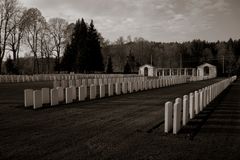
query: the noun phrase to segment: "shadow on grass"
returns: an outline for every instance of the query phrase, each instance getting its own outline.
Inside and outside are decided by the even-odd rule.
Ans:
[[[239,116],[227,115],[219,115],[214,113],[220,105],[222,101],[227,94],[229,94],[229,92],[232,87],[231,85],[230,87],[225,90],[201,112],[193,119],[189,121],[187,125],[180,130],[179,135],[182,135],[191,140],[192,140],[196,137],[199,132],[203,130],[202,127],[207,123],[211,127],[204,128],[204,132],[212,133],[215,132],[224,132],[225,129],[222,128],[222,121],[224,121],[228,119],[232,119],[232,120],[236,119],[236,120],[240,119],[240,117]],[[233,123],[229,122],[224,122],[223,125],[227,126],[230,128],[235,126],[240,125],[240,122]],[[214,119],[214,122],[207,122],[209,119]],[[230,110],[227,111],[232,111],[236,110],[235,106],[234,108],[235,109],[231,110],[232,106],[230,109]],[[239,132],[240,134],[240,129]]]

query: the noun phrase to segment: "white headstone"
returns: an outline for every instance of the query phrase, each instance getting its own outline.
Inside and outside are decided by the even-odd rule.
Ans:
[[[116,95],[120,95],[121,93],[121,87],[120,83],[116,83],[115,86],[115,91]]]
[[[76,87],[74,86],[69,87],[72,89],[72,99],[75,100],[77,99],[77,92],[76,94],[77,90],[76,92]]]
[[[59,102],[63,102],[65,100],[64,95],[64,89],[61,87],[57,87],[58,94],[58,98]]]
[[[172,102],[168,102],[166,103],[165,104],[165,124],[164,129],[165,133],[168,133],[173,127],[173,106]]]
[[[35,90],[33,93],[33,108],[36,109],[43,107],[42,106],[42,97],[41,90]]]
[[[59,94],[58,96],[59,90],[57,89],[51,89],[51,106],[55,106],[59,104]]]
[[[181,128],[181,108],[180,103],[176,103],[174,104],[173,113],[173,134],[177,134]]]
[[[65,97],[66,103],[67,104],[72,103],[73,102],[72,93],[72,88],[65,88],[65,91],[66,95],[65,93],[66,99]]]
[[[113,84],[109,83],[111,84],[108,84],[108,96],[113,96]]]
[[[25,89],[24,92],[24,103],[25,107],[29,107],[33,106],[33,90],[31,89]]]
[[[189,103],[188,96],[184,96],[183,101],[183,126],[184,126],[188,123],[189,117]]]
[[[194,98],[195,98],[194,100],[194,104],[195,108],[194,106],[195,110],[195,114],[199,114],[199,95],[198,91],[195,91],[194,94]]]
[[[86,91],[85,87],[86,88],[85,86],[81,86],[81,88],[80,86],[78,90],[79,92],[79,101],[84,101],[86,98],[86,93],[87,95]]]
[[[50,102],[50,89],[48,88],[42,88],[42,104],[49,104]]]
[[[102,98],[106,96],[105,88],[105,84],[100,84],[99,88],[100,86],[100,98]]]
[[[92,84],[91,86],[90,84],[90,100],[96,99],[96,85]]]
[[[190,93],[189,100],[189,109],[190,119],[193,119],[195,117],[194,110],[194,97],[193,93]]]

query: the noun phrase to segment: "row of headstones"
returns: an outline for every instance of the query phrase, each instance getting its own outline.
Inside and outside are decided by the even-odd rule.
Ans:
[[[215,76],[203,76],[205,77],[201,76],[191,76],[190,79],[191,82],[199,81],[211,79],[216,78]]]
[[[212,101],[222,92],[234,81],[238,78],[235,76],[230,78],[214,84],[189,94],[190,95],[184,95],[182,100],[181,98],[177,98],[174,103],[170,102],[166,102],[165,105],[165,121],[164,132],[168,133],[172,130],[173,134],[177,134],[183,126],[187,126],[186,125],[190,119],[192,119],[197,115]]]
[[[114,74],[42,74],[38,75],[0,75],[0,83],[14,83],[27,82],[44,81],[64,80],[71,80],[83,78],[103,78],[114,77],[118,78],[127,77],[141,77],[143,76],[135,75],[130,74],[132,75]]]
[[[138,77],[118,78],[114,77],[112,78],[104,78],[86,79],[79,79],[69,80],[53,81],[53,86],[54,88],[58,87],[62,87],[65,88],[70,86],[74,86],[79,87],[82,85],[84,85],[89,86],[93,84],[97,85],[115,83],[131,82],[140,81],[146,81],[147,79],[147,77]],[[186,77],[183,77],[176,76],[172,77],[168,77],[158,78],[161,80],[165,81],[170,80],[175,81],[180,80],[180,83],[186,83]],[[156,80],[158,79],[156,78],[155,78]],[[175,83],[177,82],[172,82]]]
[[[88,87],[87,85],[83,85],[79,87],[72,86],[64,88],[62,87],[57,87],[53,89],[45,88],[40,90],[36,90],[28,89],[24,90],[24,101],[25,107],[33,107],[35,109],[41,108],[45,105],[55,106],[62,103],[67,104],[79,101],[92,100],[105,97],[124,94],[153,89],[169,86],[186,82],[186,79],[180,78],[175,79],[169,79],[165,80],[161,79],[156,79],[145,81],[126,82],[120,83],[101,84],[99,85],[92,84]]]
[[[96,78],[92,79],[86,78],[69,80],[53,81],[53,86],[54,88],[58,87],[62,87],[65,88],[70,86],[74,86],[79,87],[82,85],[84,85],[89,86],[93,84],[98,85],[102,84],[117,83],[129,82],[130,80],[131,82],[138,81],[143,81],[147,79],[144,77],[136,77],[122,78],[118,78],[114,77],[112,78]]]

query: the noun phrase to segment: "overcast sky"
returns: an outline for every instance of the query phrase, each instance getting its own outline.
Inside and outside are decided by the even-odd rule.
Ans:
[[[234,39],[240,39],[240,0],[19,0],[27,7],[37,7],[47,19],[54,17],[60,17],[65,19],[70,22],[74,22],[79,18],[84,18],[88,22],[93,19],[96,27],[103,37],[111,41],[115,41],[118,37],[122,36],[126,38],[129,34],[133,37],[142,37],[148,40],[165,42],[174,41],[187,41],[195,39],[200,39],[210,41],[227,40],[231,37]]]

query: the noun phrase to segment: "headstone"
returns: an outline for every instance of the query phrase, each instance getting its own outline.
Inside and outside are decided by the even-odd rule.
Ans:
[[[42,106],[42,97],[41,90],[35,90],[33,93],[33,108],[36,109],[43,107]]]
[[[31,89],[25,89],[24,92],[24,103],[25,107],[29,107],[33,106],[33,90]]]
[[[50,89],[48,88],[42,88],[42,104],[49,104],[50,102]]]
[[[184,95],[183,102],[183,126],[184,126],[188,123],[189,117],[189,102],[187,94],[185,97]]]
[[[58,95],[58,100],[59,102],[63,102],[64,100],[64,89],[61,87],[57,87]]]
[[[59,90],[57,89],[51,89],[51,106],[55,106],[59,104],[59,94],[58,96]]]
[[[128,90],[128,83],[127,82],[123,82],[122,85],[122,92],[123,94],[127,94]]]
[[[199,108],[201,112],[203,109],[203,91],[201,89],[199,92]]]
[[[77,95],[76,91],[77,93],[76,88],[75,86],[72,86],[70,87],[72,91],[72,99],[75,100],[77,99]]]
[[[165,124],[164,129],[165,133],[168,133],[173,127],[173,107],[172,102],[168,102],[166,103],[165,104],[165,122],[164,120]]]
[[[81,85],[81,80],[76,80],[76,87],[80,87]]]
[[[121,93],[121,87],[120,83],[115,83],[115,91],[116,95],[120,95]]]
[[[105,84],[100,84],[99,88],[100,86],[100,98],[102,98],[106,96],[105,89]]]
[[[65,97],[66,103],[67,104],[72,103],[73,102],[72,93],[72,88],[65,88],[65,91],[66,95],[65,93],[66,99]]]
[[[78,90],[79,92],[79,101],[84,101],[85,100],[87,95],[86,96],[87,92],[86,94],[86,88],[85,90],[86,87],[85,86],[81,86],[81,88],[80,86]]]
[[[62,80],[61,83],[61,87],[66,88],[67,86],[67,81],[66,80]]]
[[[181,128],[181,108],[180,103],[176,103],[174,104],[173,113],[173,134],[177,134]]]
[[[189,100],[189,109],[190,119],[193,119],[195,117],[194,110],[194,97],[193,93],[190,93]]]
[[[198,91],[195,91],[194,94],[194,98],[195,98],[194,100],[194,104],[195,108],[194,106],[195,110],[195,114],[199,114],[199,95]]]
[[[108,96],[113,96],[113,84],[108,84]]]
[[[132,82],[128,82],[128,92],[131,93],[133,92],[133,83]]]
[[[96,87],[93,83],[91,86],[90,84],[90,100],[96,99]]]

